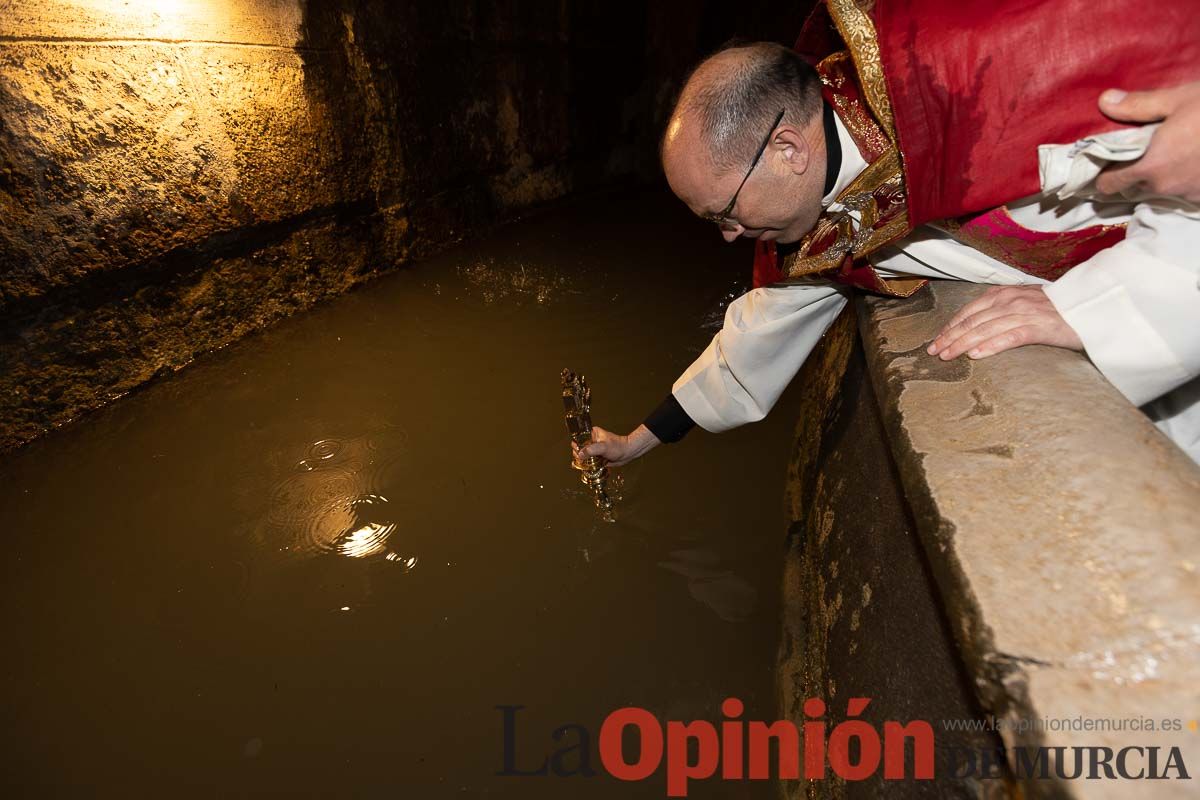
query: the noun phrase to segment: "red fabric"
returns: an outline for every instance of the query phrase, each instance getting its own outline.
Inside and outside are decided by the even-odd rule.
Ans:
[[[848,127],[859,151],[871,163],[891,147],[882,130],[873,122],[866,108],[858,82],[848,58],[825,62],[817,67],[822,77],[823,99],[840,115],[852,122]],[[784,280],[775,241],[756,241],[752,286],[756,288]],[[884,222],[904,210],[904,195],[882,187],[874,193],[880,223]],[[864,278],[847,266],[841,272],[830,276],[833,280],[878,291],[878,279],[872,277],[869,288],[863,284]],[[821,253],[837,239],[838,233],[835,228],[825,234],[826,241],[810,241],[811,253]]]
[[[1010,251],[1026,272],[1060,274],[1122,238],[1123,231],[1105,231],[1101,226],[1063,235],[1029,233],[1011,221],[999,206],[1039,191],[1037,145],[1073,142],[1088,135],[1123,127],[1103,116],[1096,105],[1104,88],[1142,89],[1163,87],[1200,79],[1200,10],[1193,0],[1009,0],[876,0],[873,14],[905,172],[909,221],[913,227],[932,220],[962,218],[961,235]],[[844,48],[823,2],[817,3],[793,48],[814,65],[831,53]],[[782,280],[773,243],[759,242],[755,250],[754,287]],[[850,267],[834,278],[869,289],[865,267]]]
[[[755,245],[753,268],[752,287],[757,288],[781,281],[785,278],[779,268],[775,242],[769,241],[756,240]]]
[[[1040,191],[1036,149],[1042,143],[1066,143],[1119,126],[1097,110],[1097,97],[1105,88],[1141,89],[1170,86],[1200,78],[1200,9],[1194,0],[1010,0],[877,0],[874,12],[886,80],[904,164],[911,225],[985,210]]]
[[[955,235],[957,239],[1007,263],[1017,265],[1025,273],[1054,282],[1072,268],[1088,260],[1097,253],[1122,241],[1126,232],[1125,227],[1116,225],[1095,225],[1063,232],[1046,232],[1030,230],[1018,224],[1009,213],[1006,207],[997,207],[961,223]]]
[[[811,10],[792,49],[798,53],[804,60],[814,67],[828,55],[846,48],[830,17],[826,6],[823,0],[819,0]]]

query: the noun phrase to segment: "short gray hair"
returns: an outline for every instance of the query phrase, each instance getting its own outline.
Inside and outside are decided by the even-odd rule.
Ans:
[[[714,165],[721,172],[747,168],[772,121],[781,109],[785,111],[783,121],[797,126],[807,124],[822,108],[820,79],[815,69],[793,50],[777,43],[756,42],[728,44],[713,55],[739,50],[743,58],[738,66],[689,94],[686,106],[697,113],[704,139],[708,142]]]

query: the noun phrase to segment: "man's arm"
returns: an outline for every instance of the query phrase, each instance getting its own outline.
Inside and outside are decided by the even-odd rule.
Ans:
[[[702,354],[673,384],[672,394],[697,425],[710,432],[720,432],[763,419],[802,365],[813,348],[847,303],[846,289],[829,285],[803,284],[771,286],[753,290],[731,304],[726,312],[723,326]]]
[[[1046,294],[1067,323],[1077,332],[1092,362],[1134,405],[1142,405],[1168,392],[1200,374],[1200,240],[1200,213],[1182,204],[1156,200],[1139,204],[1128,224],[1125,240],[1091,258],[1046,288]]]
[[[995,286],[959,310],[927,348],[927,352],[944,360],[951,360],[965,353],[972,359],[984,358],[1017,347],[1033,344],[1041,344],[1079,351],[1085,348],[1077,332],[1067,323],[1046,294],[1044,285],[1023,286]]]
[[[674,383],[670,398],[638,428],[624,437],[598,427],[593,429],[593,441],[583,449],[584,456],[602,456],[616,467],[644,454],[662,441],[654,432],[663,433],[667,441],[682,427],[679,439],[693,423],[711,432],[719,432],[762,419],[770,411],[809,353],[846,304],[845,290],[837,287],[807,284],[772,286],[752,290],[728,305],[723,326],[700,356]],[[672,399],[688,420],[684,420],[670,407]]]
[[[964,352],[978,359],[1021,345],[1039,343],[1085,350],[1098,369],[1135,405],[1144,405],[1200,374],[1200,248],[1200,213],[1182,201],[1156,200],[1139,203],[1128,225],[1125,241],[1103,251],[1046,287],[1008,287],[995,289],[964,307],[930,346],[930,352],[950,359]]]
[[[590,442],[581,449],[571,441],[573,453],[583,458],[598,457],[604,458],[609,466],[617,467],[622,466],[639,457],[662,442],[643,424],[627,435],[619,435],[597,426],[593,427]]]

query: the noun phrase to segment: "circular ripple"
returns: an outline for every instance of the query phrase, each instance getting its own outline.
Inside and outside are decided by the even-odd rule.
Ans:
[[[298,468],[304,471],[319,469],[327,463],[336,458],[343,449],[343,442],[337,439],[323,439],[311,444],[305,458],[298,463]]]
[[[395,563],[406,572],[412,570],[416,565],[418,561],[417,556],[405,555],[401,555],[393,551],[389,551],[385,556],[385,560]]]
[[[389,471],[403,453],[406,436],[401,428],[388,427],[368,435],[343,439],[325,438],[308,445],[302,460],[272,488],[269,508],[257,534],[263,546],[271,551],[300,557],[332,554],[353,558],[384,557],[408,571],[416,564],[415,556],[394,553],[386,543],[396,529],[395,510],[384,495]]]
[[[387,498],[378,495],[368,494],[333,503],[313,519],[307,530],[307,538],[315,549],[353,558],[364,558],[388,553],[387,540],[395,531],[397,526],[390,518]]]
[[[388,541],[397,529],[388,500],[381,495],[368,494],[349,497],[338,497],[301,520],[290,519],[286,524],[268,524],[263,532],[269,543],[279,550],[295,556],[329,554],[352,558],[382,557],[401,566],[407,571],[414,567],[417,560],[415,556],[398,554],[389,548]]]
[[[300,530],[317,514],[337,501],[354,497],[360,493],[360,481],[353,471],[343,468],[332,468],[295,474],[277,485],[272,493],[267,519],[267,524],[280,529],[287,539],[286,530]]]

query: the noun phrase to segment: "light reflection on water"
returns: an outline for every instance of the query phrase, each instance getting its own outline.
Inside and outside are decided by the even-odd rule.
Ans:
[[[299,558],[330,555],[359,559],[379,557],[408,571],[415,567],[418,559],[414,554],[397,551],[392,538],[398,528],[397,517],[401,510],[384,495],[388,468],[404,456],[404,433],[395,427],[372,434],[345,439],[329,438],[319,440],[308,446],[304,457],[272,488],[269,508],[254,533],[262,549]]]
[[[311,444],[308,457],[298,463],[298,467],[305,471],[321,468],[322,463],[335,457],[342,450],[342,443],[336,439],[324,439]]]
[[[497,265],[495,258],[485,258],[457,268],[459,276],[465,279],[467,289],[487,305],[503,301],[508,305],[518,307],[530,301],[540,304],[545,304],[566,294],[581,294],[583,290],[567,275],[536,264],[528,263]]]
[[[137,796],[197,779],[196,794],[421,797],[663,797],[661,778],[630,786],[599,776],[588,781],[496,778],[501,751],[496,704],[527,705],[520,758],[540,758],[556,725],[578,721],[595,732],[607,712],[633,703],[674,719],[717,718],[720,700],[737,694],[755,718],[774,719],[772,678],[783,523],[780,497],[793,419],[785,409],[766,421],[720,437],[698,432],[618,471],[624,482],[614,524],[601,522],[574,469],[563,424],[559,374],[565,365],[587,371],[596,424],[622,433],[634,427],[710,337],[731,285],[749,264],[666,196],[635,205],[637,224],[611,219],[611,197],[553,212],[377,283],[247,339],[0,463],[0,529],[15,531],[1,561],[10,733],[1,743],[27,796],[66,794],[79,785],[131,785]],[[765,781],[736,788],[755,798],[775,796]]]

